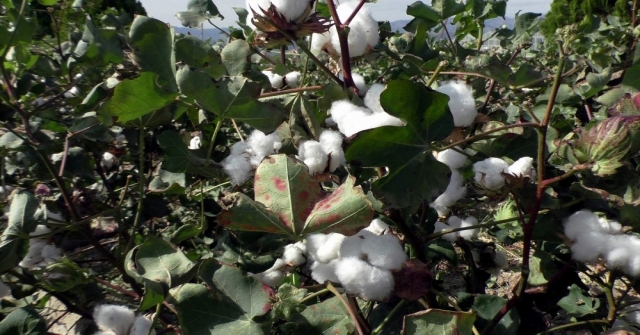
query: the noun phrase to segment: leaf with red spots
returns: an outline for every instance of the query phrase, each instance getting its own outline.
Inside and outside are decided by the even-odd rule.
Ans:
[[[264,159],[257,169],[254,186],[255,200],[262,203],[272,212],[279,217],[281,221],[293,235],[299,236],[303,230],[305,221],[318,201],[324,196],[324,192],[316,181],[309,175],[308,168],[301,162],[285,155],[273,155]]]
[[[402,335],[427,334],[448,334],[471,335],[476,316],[474,312],[462,312],[433,309],[427,310],[404,316]]]
[[[262,204],[251,199],[243,193],[234,193],[225,197],[221,202],[230,204],[217,218],[218,225],[236,230],[259,232],[264,232],[282,234],[292,234],[291,230],[282,222],[278,216],[271,212]]]
[[[360,186],[354,187],[355,181],[355,177],[349,176],[343,185],[338,188],[329,196],[318,202],[311,213],[307,218],[304,228],[303,233],[309,233],[326,230],[333,232],[349,232],[370,223],[374,214],[372,205]]]

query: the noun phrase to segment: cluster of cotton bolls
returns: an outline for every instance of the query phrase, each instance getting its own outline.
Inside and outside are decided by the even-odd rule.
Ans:
[[[135,313],[125,306],[115,305],[100,305],[95,308],[93,315],[94,320],[100,330],[92,335],[147,335],[152,325],[152,321],[148,318],[141,315],[136,317]],[[151,329],[150,334],[156,334],[155,330]]]
[[[239,185],[250,179],[253,168],[258,166],[264,157],[278,152],[282,146],[281,140],[277,133],[273,133],[266,135],[262,132],[258,130],[254,130],[250,136],[245,142],[237,142],[232,146],[230,155],[221,162],[224,170],[230,178],[233,185]]]
[[[269,80],[272,88],[279,89],[286,85],[287,85],[291,88],[296,88],[300,85],[301,73],[298,71],[294,71],[287,73],[284,77],[278,74],[268,70],[262,71],[262,72]]]
[[[466,127],[472,125],[478,113],[475,105],[475,101],[471,87],[463,82],[457,81],[450,81],[438,87],[435,91],[448,95],[450,99],[449,100],[448,105],[453,117],[455,127]]]
[[[581,210],[571,215],[564,223],[564,232],[567,237],[572,240],[571,250],[573,258],[578,261],[587,262],[595,261],[601,257],[604,261],[607,267],[611,268],[620,269],[627,274],[634,277],[640,276],[640,237],[633,235],[624,234],[621,224],[615,221],[600,218],[588,210]]]
[[[403,121],[387,113],[382,107],[380,103],[380,95],[385,88],[383,84],[373,84],[367,91],[364,99],[364,103],[368,108],[358,106],[347,100],[334,101],[328,113],[332,116],[325,121],[329,126],[336,125],[341,133],[348,137],[365,130],[386,126],[405,126]]]
[[[448,220],[448,224],[440,221],[436,221],[434,232],[439,232],[444,230],[451,229],[463,228],[472,227],[478,225],[478,219],[472,216],[463,219],[457,216],[451,216]],[[442,238],[451,242],[456,242],[460,238],[464,239],[469,241],[477,237],[479,230],[475,228],[450,233],[443,235]]]
[[[374,47],[378,44],[379,38],[378,25],[368,8],[362,7],[351,21],[349,25],[349,32],[347,40],[350,58],[358,57],[364,55],[369,49]],[[334,51],[337,55],[341,55],[340,43],[336,27],[332,26],[329,31],[323,34],[312,34],[312,45],[311,49],[315,51],[326,50]],[[358,1],[348,1],[337,6],[336,11],[339,19],[343,23],[347,20],[358,6]]]
[[[281,282],[285,275],[285,268],[289,266],[293,267],[303,265],[306,261],[306,257],[307,249],[305,243],[297,242],[294,244],[285,245],[283,256],[275,261],[272,267],[261,273],[249,273],[249,275],[259,280],[263,283],[269,286],[274,287],[278,285]]]
[[[434,208],[438,213],[439,216],[445,216],[449,214],[450,210],[449,208],[466,195],[467,189],[464,183],[464,178],[458,170],[468,163],[467,157],[456,150],[462,150],[459,146],[454,149],[448,149],[434,154],[437,160],[447,165],[451,171],[451,176],[450,181],[445,192],[438,197],[430,206]]]
[[[395,283],[392,271],[400,270],[408,258],[398,238],[390,232],[389,226],[378,219],[372,221],[370,225],[356,234],[348,237],[337,233],[308,235],[306,240],[312,278],[321,284],[327,281],[339,283],[347,293],[354,294],[369,300],[386,300],[394,290]]]
[[[48,239],[44,236],[52,231],[45,225],[38,225],[34,231],[30,233],[30,236],[34,236],[36,237],[29,240],[29,248],[27,254],[18,265],[20,266],[32,270],[44,267],[56,262],[62,258],[62,250],[55,246],[48,243]]]
[[[308,140],[300,143],[298,150],[298,154],[297,158],[303,161],[307,166],[311,175],[322,173],[328,168],[329,172],[333,172],[341,165],[347,164],[342,147],[343,138],[341,134],[335,131],[329,130],[324,130],[321,134],[318,141],[312,140]]]
[[[474,177],[475,182],[485,188],[491,190],[498,190],[505,186],[505,178],[503,174],[510,174],[519,177],[528,177],[532,179],[536,179],[536,172],[533,166],[533,158],[529,157],[522,157],[510,165],[500,158],[490,157],[473,165]]]
[[[256,31],[256,28],[251,21],[254,17],[254,12],[260,16],[264,15],[262,11],[266,12],[273,5],[277,13],[281,14],[285,19],[291,22],[299,22],[305,19],[308,13],[308,9],[311,3],[310,1],[306,0],[246,0],[246,8],[248,12],[246,20],[246,24]]]

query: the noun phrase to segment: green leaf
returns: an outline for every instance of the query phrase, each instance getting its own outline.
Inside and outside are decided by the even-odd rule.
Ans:
[[[178,91],[175,79],[175,54],[173,49],[174,41],[174,32],[172,27],[156,19],[150,18],[139,14],[134,20],[130,29],[129,37],[135,60],[144,72],[151,72],[157,74],[158,78],[158,84],[165,89],[172,92]]]
[[[110,63],[115,64],[121,63],[124,57],[121,40],[116,30],[108,29],[98,29],[90,18],[85,21],[85,26],[82,38],[78,43],[74,52],[80,61],[105,65]]]
[[[213,18],[219,17],[221,19],[225,19],[219,12],[215,4],[210,0],[190,0],[187,6],[187,11],[182,11],[177,13],[176,15],[181,22],[182,25],[186,27],[195,28],[200,27],[204,21]]]
[[[501,297],[492,295],[476,294],[474,295],[463,292],[458,292],[458,304],[463,309],[471,309],[476,313],[477,317],[476,326],[480,329],[484,328],[485,326],[500,310],[506,304],[507,300]],[[520,317],[516,309],[511,309],[492,330],[489,334],[500,335],[505,335],[516,334],[517,331],[520,325]]]
[[[23,145],[24,141],[19,137],[12,133],[8,132],[0,136],[0,148],[9,149],[17,149],[21,147]]]
[[[247,319],[252,319],[258,316],[264,315],[271,309],[271,305],[268,292],[269,288],[265,286],[257,279],[244,275],[240,269],[232,266],[219,264],[217,261],[210,259],[203,262],[200,268],[200,276],[204,282],[213,287],[230,299],[242,310]]]
[[[243,40],[235,40],[225,46],[221,53],[222,61],[230,76],[236,76],[241,74],[249,69],[251,64],[248,60],[251,55],[251,49],[248,43]]]
[[[231,229],[245,231],[262,232],[292,235],[292,231],[287,225],[283,223],[277,215],[267,209],[262,203],[254,201],[242,193],[232,193],[224,198],[221,202],[230,204],[230,206],[224,209],[217,217],[217,221],[219,225]]]
[[[591,297],[591,296],[583,294],[583,290],[574,283],[570,288],[569,294],[558,301],[557,305],[567,311],[568,314],[573,317],[582,317],[586,315],[597,313],[600,303],[600,299]]]
[[[4,273],[18,265],[20,261],[27,253],[29,245],[28,238],[28,234],[34,231],[37,225],[43,223],[45,219],[46,208],[43,208],[36,197],[32,194],[24,190],[18,190],[13,193],[13,198],[8,216],[7,228],[3,232],[0,238],[0,274]]]
[[[448,184],[450,169],[445,165],[435,160],[431,152],[431,142],[445,138],[453,131],[453,118],[447,106],[449,100],[446,95],[429,90],[425,86],[405,80],[389,81],[381,96],[381,104],[387,112],[404,120],[408,124],[403,127],[382,127],[363,132],[351,143],[346,152],[346,159],[357,165],[368,166],[388,167],[389,174],[373,182],[374,191],[382,193],[393,207],[402,207],[419,203],[424,200],[431,201],[432,197],[441,194]]]
[[[46,6],[52,6],[58,3],[61,0],[38,0],[39,3]]]
[[[186,185],[186,177],[184,173],[174,173],[161,169],[160,169],[158,173],[150,183],[149,186],[149,192],[162,193],[169,195],[178,194],[184,194]]]
[[[461,312],[432,309],[404,316],[404,323],[401,335],[439,334],[437,335],[468,335],[472,334],[473,325],[475,320],[475,315],[471,312]]]
[[[5,317],[0,323],[0,334],[33,335],[41,335],[47,333],[47,326],[45,320],[35,311],[29,308],[18,308]]]
[[[163,302],[168,292],[168,286],[164,285],[163,283],[151,280],[144,279],[144,285],[145,289],[143,297],[138,308],[139,311],[144,311],[157,305]]]
[[[536,249],[530,260],[529,266],[530,270],[530,274],[527,281],[529,285],[536,286],[543,285],[547,283],[560,269],[557,263],[555,263],[549,254],[539,249]]]
[[[303,233],[306,234],[320,231],[341,232],[351,232],[369,222],[373,219],[374,211],[371,203],[360,186],[355,186],[356,177],[348,176],[345,182],[327,197],[316,203],[311,213],[307,218],[304,226]]]
[[[612,75],[611,71],[611,67],[606,67],[600,74],[592,73],[587,74],[586,78],[587,84],[579,87],[578,88],[580,95],[585,99],[589,98],[595,95],[603,89],[610,80]]]
[[[169,243],[162,239],[154,236],[149,236],[145,242],[140,247],[135,256],[137,271],[140,276],[148,280],[164,284],[168,288],[174,287],[189,280],[194,269],[195,264],[188,259],[182,252]]]
[[[157,138],[159,145],[165,152],[162,163],[162,168],[168,172],[177,173],[191,173],[201,175],[205,177],[212,178],[216,177],[219,171],[219,167],[212,160],[208,166],[206,159],[200,157],[195,154],[194,150],[189,150],[187,146],[182,139],[176,132],[170,131],[163,131]]]
[[[38,278],[48,291],[55,292],[65,292],[77,286],[89,282],[89,277],[87,271],[82,269],[78,264],[66,257],[61,260],[47,266]]]
[[[628,93],[635,93],[640,91],[640,62],[629,67],[625,73],[623,80],[621,85],[623,90]]]
[[[444,21],[446,19],[456,15],[465,11],[465,7],[464,3],[453,0],[432,0],[432,5],[433,9],[437,12],[440,18],[440,21]]]
[[[283,284],[278,289],[276,301],[273,305],[273,309],[277,317],[288,320],[295,314],[302,312],[307,307],[302,302],[302,301],[307,293],[307,289],[301,289],[289,284]]]
[[[291,334],[321,334],[346,335],[355,333],[355,328],[347,311],[342,303],[336,296],[320,303],[308,306],[302,313],[294,314],[289,323],[282,326],[286,333]]]
[[[140,76],[134,79],[125,80],[116,86],[113,97],[104,104],[101,111],[112,116],[116,116],[120,122],[126,122],[136,119],[160,109],[171,103],[178,94],[164,90],[156,84],[157,75],[149,72],[142,72]]]
[[[516,36],[513,42],[523,42],[531,39],[540,21],[538,18],[543,14],[537,13],[532,13],[528,12],[522,14],[516,13],[515,18],[515,26]]]
[[[264,333],[259,324],[251,321],[244,314],[241,308],[234,303],[230,298],[222,294],[215,294],[204,285],[188,283],[176,289],[172,290],[171,295],[175,301],[175,306],[183,335],[227,335],[231,334],[256,335],[263,335]]]
[[[226,74],[226,69],[222,63],[221,56],[214,50],[212,45],[208,41],[204,41],[192,35],[188,35],[177,40],[175,44],[176,61],[181,62],[191,67],[202,70],[214,79],[219,79]]]
[[[274,132],[284,119],[284,114],[272,105],[257,100],[260,93],[260,84],[241,77],[226,78],[214,83],[209,75],[197,70],[193,71],[186,66],[178,71],[177,78],[181,93],[196,100],[201,107],[223,118],[229,118],[244,122],[266,133]]]

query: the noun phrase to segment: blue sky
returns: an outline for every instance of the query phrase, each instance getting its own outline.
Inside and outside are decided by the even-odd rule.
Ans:
[[[188,0],[140,0],[150,16],[169,23],[173,25],[179,26],[180,22],[175,17],[175,13],[186,9]],[[407,19],[406,11],[406,7],[417,0],[378,0],[377,3],[368,5],[377,20],[387,20],[391,21]],[[507,16],[513,17],[517,11],[528,12],[546,13],[550,7],[551,0],[509,0],[507,7]],[[216,20],[222,26],[228,26],[233,25],[237,17],[232,7],[245,7],[245,0],[214,0],[214,2],[225,17],[223,21]],[[423,2],[429,3],[431,1],[428,0]]]

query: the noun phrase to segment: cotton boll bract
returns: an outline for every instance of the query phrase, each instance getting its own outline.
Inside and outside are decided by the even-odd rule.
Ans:
[[[301,73],[298,71],[294,71],[287,73],[284,78],[287,85],[291,88],[296,88],[299,86],[301,77]]]
[[[465,155],[458,152],[459,151],[464,151],[460,147],[456,146],[457,151],[452,149],[448,149],[438,152],[434,155],[437,160],[447,165],[451,169],[459,169],[466,165],[469,160]]]
[[[462,82],[456,81],[450,81],[439,87],[436,91],[448,95],[450,99],[448,105],[453,116],[455,126],[460,127],[466,127],[472,125],[478,113],[477,112],[471,87]]]
[[[505,180],[502,173],[508,171],[508,164],[500,158],[490,157],[473,165],[474,177],[475,182],[487,189],[492,190],[498,190],[505,185]]]
[[[507,172],[518,177],[522,176],[523,177],[529,177],[533,180],[536,176],[536,172],[533,166],[533,158],[529,157],[522,157],[510,165]]]
[[[133,325],[129,333],[129,335],[145,335],[149,333],[149,329],[150,329],[152,325],[152,321],[149,319],[143,316],[138,316],[135,320]],[[155,330],[152,329],[150,333],[152,335],[156,334]]]
[[[324,172],[327,166],[328,161],[328,157],[324,150],[319,142],[312,140],[302,142],[299,146],[298,151],[298,156],[300,160],[302,160],[309,169],[310,175],[313,175]]]
[[[241,155],[230,155],[224,159],[221,163],[224,170],[229,177],[232,185],[239,185],[247,181],[251,176],[252,166],[247,156]]]
[[[389,234],[387,235],[375,236],[363,240],[361,248],[362,252],[366,254],[367,260],[371,265],[388,270],[399,270],[408,258],[398,239],[395,235]]]
[[[93,318],[100,329],[104,331],[112,331],[119,335],[124,335],[128,334],[130,329],[134,323],[136,314],[127,307],[118,305],[98,305],[94,311]]]

